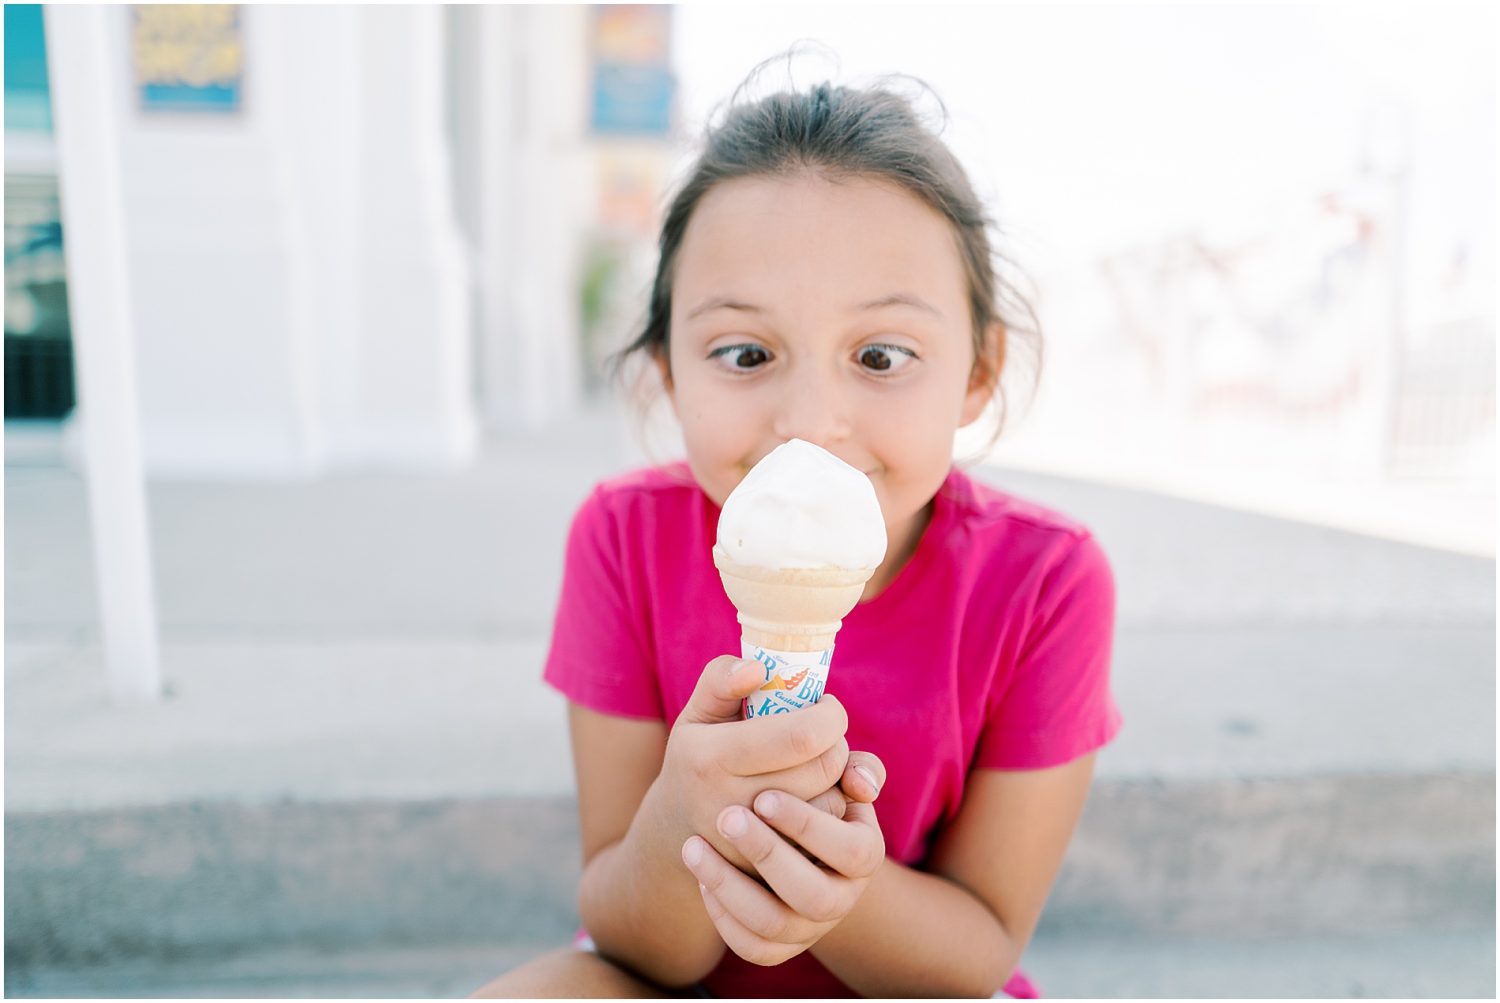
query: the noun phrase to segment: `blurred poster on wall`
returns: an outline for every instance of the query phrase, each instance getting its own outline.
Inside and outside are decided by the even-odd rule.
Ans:
[[[659,5],[596,5],[593,9],[591,40],[593,71],[591,130],[598,136],[666,137],[670,131],[675,84],[670,65],[671,6]]]
[[[133,9],[132,58],[139,104],[143,111],[238,113],[241,107],[244,58],[240,5],[161,5],[135,5]]]
[[[597,224],[606,232],[648,241],[654,236],[658,220],[658,206],[665,180],[664,176],[667,166],[664,152],[636,147],[605,147],[598,150],[596,159],[598,194]]]
[[[595,183],[594,215],[583,253],[580,290],[585,389],[592,394],[603,389],[608,355],[628,341],[638,308],[637,294],[651,282],[661,199],[666,185],[672,149],[676,80],[671,65],[672,7],[645,5],[594,5],[591,10],[590,53],[592,68],[590,127]]]
[[[594,139],[598,194],[596,223],[612,240],[651,241],[657,221],[657,204],[664,184],[676,83],[671,68],[671,7],[647,5],[595,5],[592,10],[591,50],[593,69],[591,129]]]

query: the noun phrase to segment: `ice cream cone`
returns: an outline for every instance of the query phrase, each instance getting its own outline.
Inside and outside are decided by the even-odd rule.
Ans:
[[[744,702],[746,718],[799,710],[819,702],[828,680],[835,638],[846,615],[860,599],[867,582],[885,555],[887,539],[882,513],[872,482],[862,471],[815,444],[791,438],[758,461],[723,502],[712,556],[742,628],[742,656],[761,664],[765,671],[764,684]]]
[[[768,649],[793,652],[821,651],[832,646],[843,619],[858,601],[874,568],[851,569],[831,567],[811,569],[776,569],[742,565],[732,561],[716,545],[712,553],[727,595],[737,610],[744,640]]]

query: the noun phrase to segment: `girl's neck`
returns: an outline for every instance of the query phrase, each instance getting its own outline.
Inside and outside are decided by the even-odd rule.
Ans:
[[[904,526],[890,532],[889,544],[885,558],[867,583],[859,602],[869,602],[886,589],[910,560],[917,548],[923,533],[930,522],[934,511],[934,502],[930,501],[908,520]]]

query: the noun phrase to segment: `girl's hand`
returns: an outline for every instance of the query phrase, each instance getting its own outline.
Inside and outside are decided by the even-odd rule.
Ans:
[[[841,922],[851,910],[886,857],[884,841],[872,805],[850,800],[844,819],[839,820],[787,792],[769,790],[756,797],[753,813],[734,805],[718,815],[717,829],[765,880],[765,887],[730,863],[705,840],[693,835],[682,846],[683,861],[697,879],[707,912],[726,945],[740,957],[757,965],[777,965],[805,951]],[[817,860],[804,856],[796,847],[801,846]]]
[[[874,753],[865,751],[851,751],[843,775],[838,784],[821,794],[810,802],[813,806],[827,812],[839,820],[844,818],[847,806],[852,801],[870,804],[876,800],[885,781],[886,773],[883,763]]]
[[[727,841],[720,841],[714,822],[727,805],[749,805],[760,792],[775,788],[805,802],[830,793],[845,778],[850,754],[844,735],[849,721],[837,698],[826,696],[812,707],[797,712],[742,721],[740,700],[764,683],[764,669],[756,663],[723,656],[708,663],[693,694],[669,734],[661,772],[656,781],[659,817],[677,833],[673,848],[692,832],[713,837],[721,853],[739,866],[749,866]]]

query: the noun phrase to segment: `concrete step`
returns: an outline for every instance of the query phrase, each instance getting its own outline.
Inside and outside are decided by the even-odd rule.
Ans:
[[[1028,951],[1023,966],[1049,998],[1495,998],[1495,930],[1478,930],[1285,939],[1161,938],[1039,934]],[[16,998],[460,998],[501,972],[556,945],[524,944],[507,946],[373,947],[334,952],[299,947],[212,960],[134,961],[91,967],[6,967],[5,995]]]
[[[513,797],[481,800],[248,804],[212,803],[90,811],[12,812],[6,818],[5,929],[7,962],[35,966],[214,956],[297,945],[339,950],[367,943],[435,944],[481,939],[498,944],[564,942],[574,929],[579,850],[574,800],[567,797]],[[1495,778],[1489,774],[1341,775],[1256,780],[1102,781],[1095,789],[1043,921],[1054,932],[1109,934],[1128,929],[1144,936],[1339,936],[1410,930],[1451,930],[1493,925],[1495,913]]]
[[[88,642],[7,642],[5,649],[6,811],[23,812],[222,802],[459,800],[572,793],[574,785],[564,699],[541,681],[546,641],[324,639],[191,642],[168,638],[161,649],[171,696],[155,704],[115,704],[109,699],[101,649]],[[1179,780],[1367,774],[1422,775],[1495,771],[1495,630],[1491,626],[1397,626],[1126,629],[1117,638],[1112,684],[1126,726],[1097,759],[1099,780]]]
[[[157,480],[148,483],[157,604],[164,634],[184,638],[347,636],[373,638],[502,636],[545,641],[561,579],[563,550],[570,518],[596,481],[644,461],[629,445],[629,428],[605,413],[572,419],[547,432],[488,440],[473,467],[453,475],[346,474],[296,484]],[[981,465],[971,471],[976,478],[1065,513],[1093,529],[1116,574],[1121,627],[1343,624],[1494,625],[1495,565],[1493,558],[1440,551],[1118,487]],[[98,614],[86,485],[80,474],[58,467],[11,467],[6,474],[6,638],[43,639],[97,634]]]

